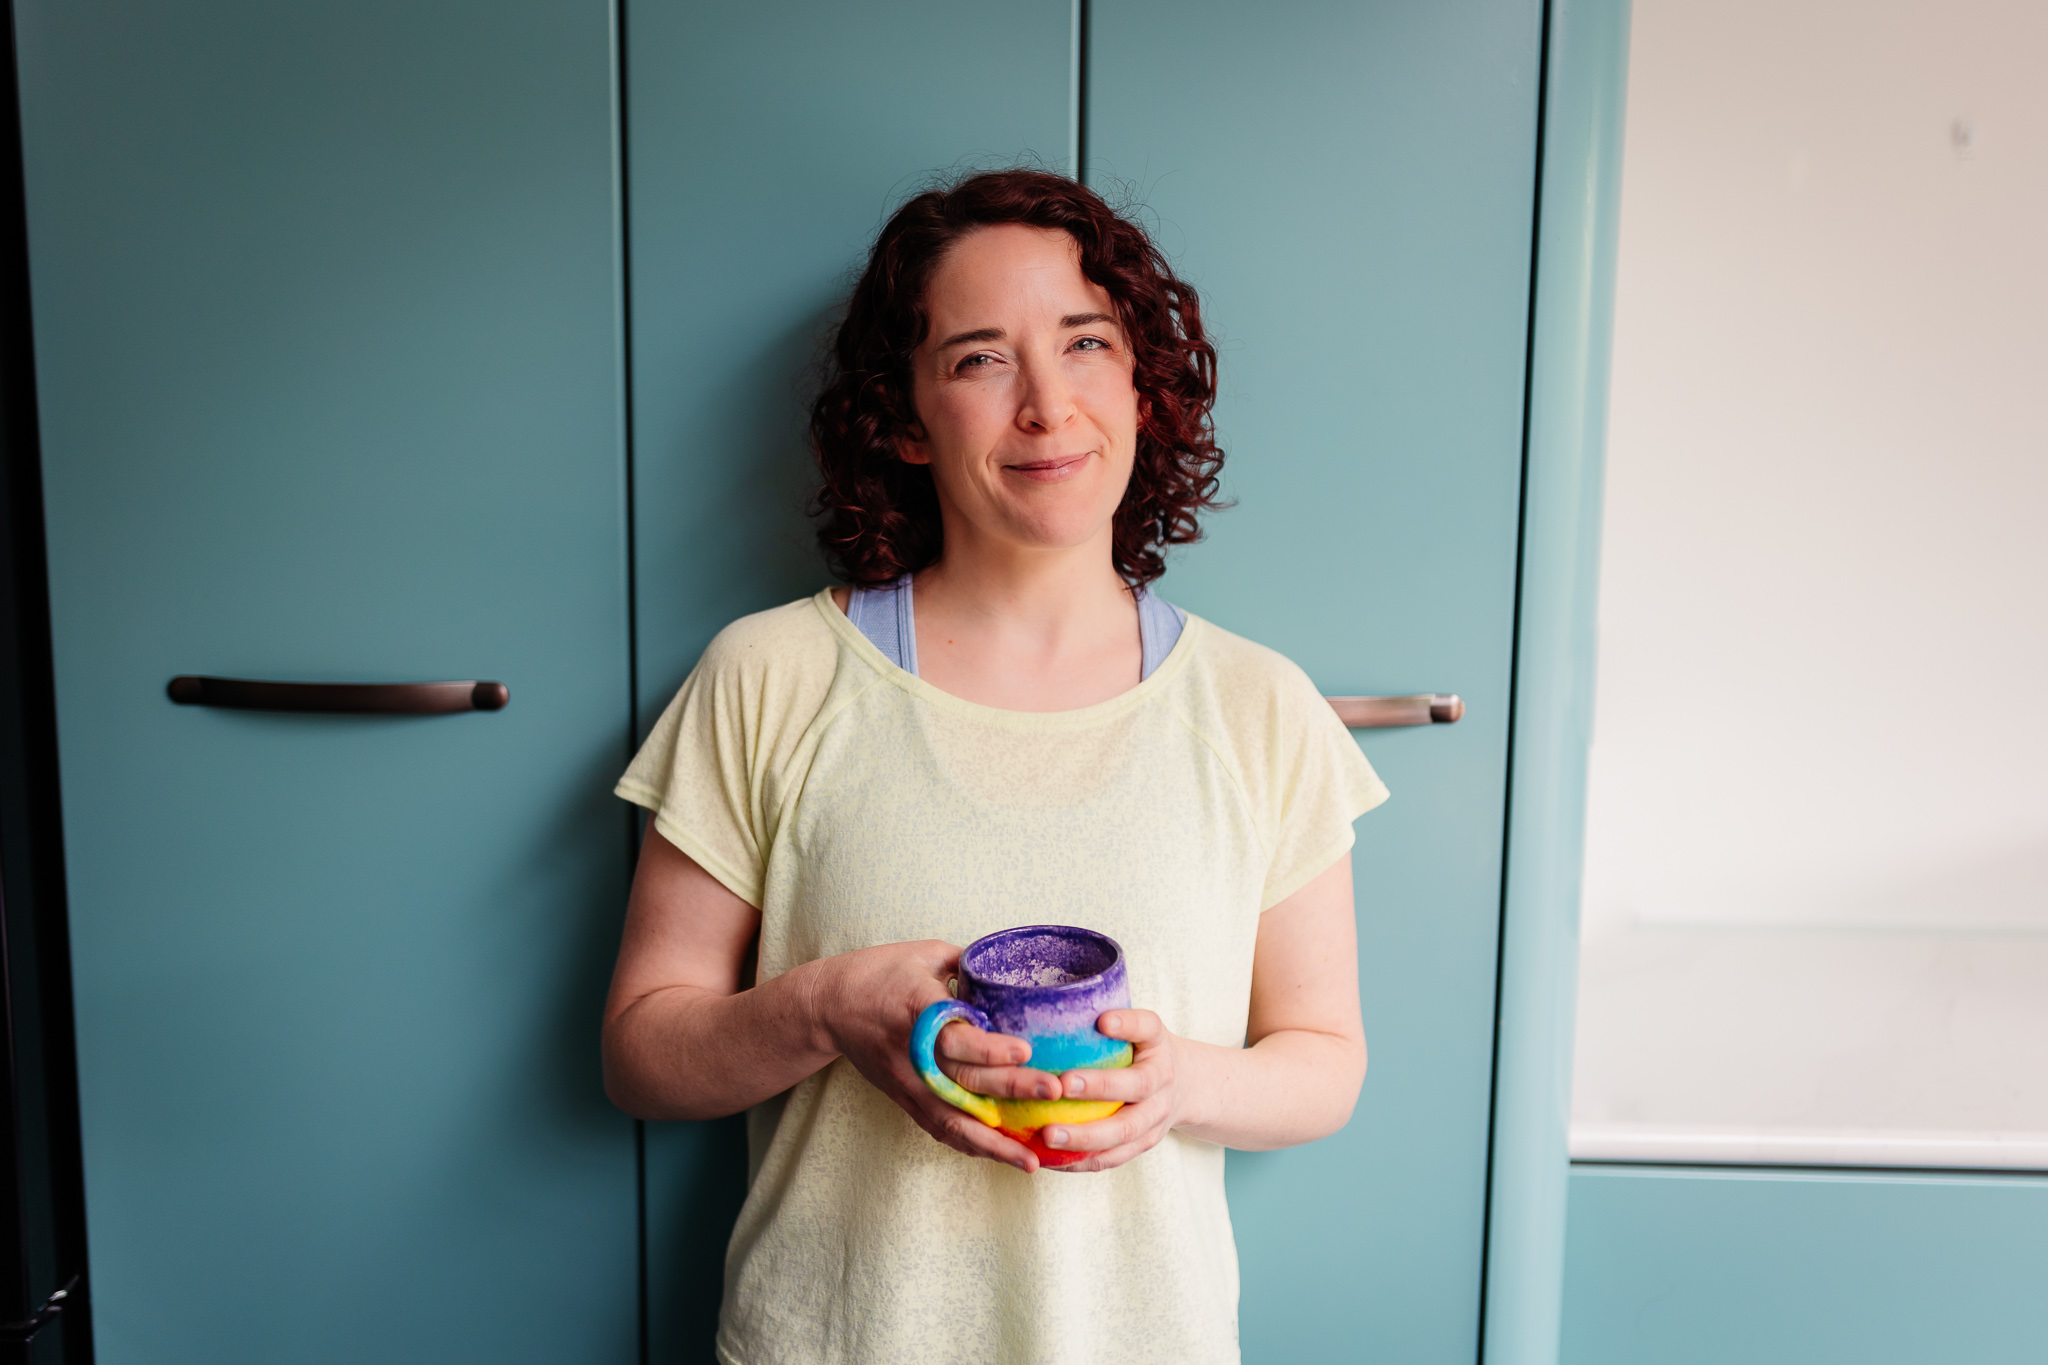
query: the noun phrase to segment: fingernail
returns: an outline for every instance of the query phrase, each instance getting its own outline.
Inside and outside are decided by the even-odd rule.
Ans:
[[[1072,1075],[1067,1078],[1067,1087],[1072,1094],[1079,1095],[1086,1093],[1086,1082],[1084,1078],[1078,1075]]]
[[[1034,1085],[1034,1097],[1042,1099],[1054,1098],[1054,1089],[1050,1083],[1041,1082]]]
[[[1067,1140],[1067,1135],[1064,1129],[1054,1128],[1049,1128],[1043,1131],[1047,1146],[1056,1148],[1065,1147]]]

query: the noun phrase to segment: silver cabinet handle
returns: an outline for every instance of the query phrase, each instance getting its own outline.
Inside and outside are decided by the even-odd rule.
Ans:
[[[1454,694],[1415,694],[1396,696],[1334,696],[1325,698],[1346,726],[1352,728],[1384,728],[1454,723],[1463,717],[1465,708],[1462,699]]]

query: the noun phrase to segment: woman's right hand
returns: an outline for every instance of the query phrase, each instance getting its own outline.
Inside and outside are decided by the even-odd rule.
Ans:
[[[956,974],[960,949],[940,940],[881,945],[815,961],[802,970],[815,970],[812,1012],[830,1045],[934,1138],[965,1154],[1002,1161],[1030,1173],[1038,1168],[1038,1159],[1027,1147],[934,1095],[910,1062],[909,1040],[916,1020],[926,1006],[949,997],[948,982]],[[1051,1098],[1062,1091],[1059,1078],[1024,1066],[1031,1048],[1023,1039],[984,1032],[958,1020],[941,1031],[938,1048],[948,1074],[972,1092],[999,1097]]]
[[[606,1091],[621,1108],[645,1120],[699,1120],[732,1114],[779,1094],[843,1056],[932,1136],[963,1153],[1004,1161],[1030,1172],[1039,1164],[1028,1149],[933,1095],[911,1064],[908,1040],[923,1007],[948,997],[947,983],[957,970],[959,949],[940,941],[890,944],[808,962],[761,983],[749,982],[745,963],[759,932],[760,913],[652,828],[645,836],[605,1019],[604,1056]],[[1015,1065],[1029,1055],[1029,1044],[955,1023],[942,1030],[937,1046],[943,1068],[967,1089],[998,1097],[1057,1096],[1062,1083],[1050,1074]]]

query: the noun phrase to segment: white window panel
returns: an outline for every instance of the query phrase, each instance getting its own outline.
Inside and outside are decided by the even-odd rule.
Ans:
[[[1624,177],[1572,1149],[1581,1159],[2048,1168],[2048,250],[2048,8],[2034,0],[1635,0]]]

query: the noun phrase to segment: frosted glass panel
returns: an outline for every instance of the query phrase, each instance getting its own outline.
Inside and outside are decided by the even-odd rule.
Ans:
[[[1636,1],[1631,61],[1603,566],[1599,692],[1590,787],[1573,1151],[1577,1156],[2048,1167],[2048,449],[2048,83],[2048,9],[2033,0]]]

